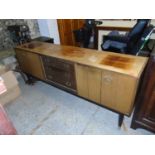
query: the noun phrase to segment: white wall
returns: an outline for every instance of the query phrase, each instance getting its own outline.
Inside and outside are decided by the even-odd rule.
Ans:
[[[56,44],[60,44],[60,41],[58,29],[57,20],[55,19],[38,19],[38,23],[41,36],[45,36],[49,37],[54,38],[54,43]]]
[[[48,28],[47,21],[46,19],[38,19],[38,23],[41,36],[45,36],[50,37]]]

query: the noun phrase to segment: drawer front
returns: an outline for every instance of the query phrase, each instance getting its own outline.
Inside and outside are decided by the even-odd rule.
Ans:
[[[101,75],[101,70],[94,68],[81,65],[77,64],[76,67],[76,73],[77,89],[78,95],[88,99],[97,103],[100,103],[101,97],[101,77],[102,73]]]
[[[59,59],[46,56],[43,56],[42,58],[45,65],[46,66],[57,68],[58,68],[65,71],[69,71],[69,72],[74,70],[74,67],[72,63],[66,62],[62,60]]]
[[[102,104],[112,109],[122,113],[125,114],[129,115],[130,114],[132,110],[135,97],[138,83],[137,79],[121,74],[105,70],[102,73],[102,79],[101,98],[101,104]]]
[[[59,63],[59,59],[47,57],[44,56],[42,60],[43,60],[43,63],[46,76],[46,79],[50,81],[58,83],[65,86],[66,87],[76,90],[75,74],[74,69],[74,64],[68,63],[67,65],[67,61],[66,63],[65,61],[63,65],[63,61],[60,61]]]
[[[45,70],[47,79],[53,81],[64,85],[71,88],[75,88],[75,86],[74,77],[71,73],[56,69],[51,67],[50,69],[48,66],[48,70],[46,67]]]

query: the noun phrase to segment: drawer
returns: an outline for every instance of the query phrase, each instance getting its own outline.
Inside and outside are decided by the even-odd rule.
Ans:
[[[49,75],[48,72],[46,76],[47,80],[58,83],[67,87],[74,89],[76,89],[75,80],[71,75],[65,73],[61,73],[61,74],[57,72],[51,72]],[[66,76],[67,74],[67,78]]]
[[[47,80],[50,81],[57,83],[58,83],[65,86],[66,87],[68,87],[75,90],[76,89],[75,74],[74,68],[74,64],[68,62],[64,62],[59,59],[55,58],[47,57],[48,56],[44,56],[42,57],[44,68],[44,69],[46,77]]]
[[[42,58],[43,62],[47,68],[47,65],[49,67],[53,67],[58,68],[62,70],[69,71],[73,71],[74,69],[74,65],[72,63],[66,62],[62,60],[55,58],[44,56]]]

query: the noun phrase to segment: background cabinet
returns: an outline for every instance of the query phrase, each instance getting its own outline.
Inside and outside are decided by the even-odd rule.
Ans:
[[[144,128],[152,131],[155,132],[155,71],[155,54],[152,54],[149,60],[144,76],[142,83],[142,85],[140,89],[140,92],[137,99],[137,102],[132,122],[131,127],[135,129],[141,127],[139,128]]]
[[[38,54],[35,54],[30,52],[26,52],[18,50],[16,50],[16,55],[21,68],[24,72],[34,76],[40,79],[44,79],[43,69],[40,57]]]
[[[85,22],[85,20],[83,19],[57,19],[58,26],[60,39],[61,45],[71,45],[76,46],[75,40],[74,37],[73,31],[77,29],[82,28]]]
[[[101,70],[91,67],[89,67],[77,64],[75,68],[76,70],[76,75],[77,87],[78,95],[93,101],[99,103],[100,103],[101,84]]]

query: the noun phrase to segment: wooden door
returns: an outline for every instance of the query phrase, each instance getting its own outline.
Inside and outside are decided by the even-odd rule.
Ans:
[[[122,113],[125,114],[130,115],[133,105],[136,93],[137,85],[137,81],[134,77],[130,77],[125,75],[105,70],[102,73],[102,79],[101,98],[101,104],[106,106],[112,109]]]
[[[21,69],[26,73],[30,74],[38,78],[43,79],[44,79],[44,77],[42,65],[41,60],[39,55],[33,53],[21,51],[16,50],[17,59],[18,59]]]
[[[61,85],[71,89],[74,90],[76,90],[76,84],[75,77],[74,64],[70,62],[62,60],[57,58],[53,58],[48,56],[42,56],[42,60],[45,72],[46,78],[47,80]]]
[[[76,43],[74,37],[73,31],[75,30],[83,27],[85,20],[83,19],[58,19],[57,21],[58,25],[60,40],[61,44],[64,45],[69,45],[76,46]]]
[[[100,98],[101,88],[101,70],[95,68],[83,66],[84,65],[76,65],[76,75],[77,87],[78,95],[93,101],[97,103],[100,103],[100,100],[101,96]]]

